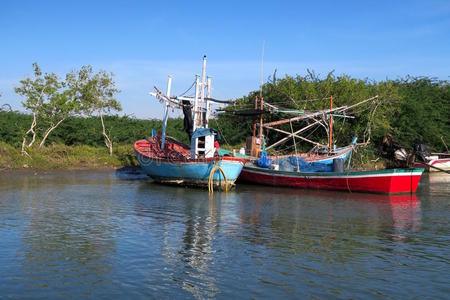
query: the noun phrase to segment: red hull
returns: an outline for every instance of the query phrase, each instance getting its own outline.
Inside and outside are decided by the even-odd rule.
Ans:
[[[249,167],[244,167],[239,178],[241,180],[253,183],[275,186],[280,186],[310,189],[339,190],[354,192],[393,193],[407,193],[416,192],[423,169],[399,170],[363,171],[343,173],[300,173],[277,171],[259,168]]]

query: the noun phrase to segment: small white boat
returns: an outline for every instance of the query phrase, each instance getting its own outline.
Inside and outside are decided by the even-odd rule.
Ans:
[[[448,155],[443,154],[439,155],[434,155],[426,156],[426,158],[425,156],[426,162],[416,162],[417,167],[424,167],[426,171],[431,172],[435,172],[450,171],[450,154]]]

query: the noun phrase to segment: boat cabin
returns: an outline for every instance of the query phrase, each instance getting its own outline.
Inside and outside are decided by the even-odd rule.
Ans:
[[[190,155],[191,159],[208,158],[214,157],[215,152],[215,148],[214,143],[216,138],[218,134],[215,130],[208,128],[198,128],[193,134],[191,140],[191,151]]]

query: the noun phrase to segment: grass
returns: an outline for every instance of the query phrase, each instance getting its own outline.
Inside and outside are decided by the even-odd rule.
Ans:
[[[43,170],[66,169],[104,169],[137,166],[138,162],[134,154],[133,145],[129,144],[121,145],[114,145],[113,154],[111,157],[106,147],[98,147],[83,145],[77,145],[69,146],[61,144],[53,144],[46,147],[41,150],[34,148],[28,150],[30,157],[21,155],[20,146],[12,146],[0,141],[0,170],[29,169]],[[368,147],[359,149],[352,155],[352,168],[359,169],[381,169],[385,167],[385,161],[377,159],[374,149]],[[229,147],[230,149],[237,147]]]
[[[0,170],[25,169],[29,168],[40,170],[65,169],[87,169],[110,168],[116,168],[128,166],[136,166],[138,163],[135,157],[132,145],[118,145],[114,147],[112,156],[110,156],[107,147],[96,147],[84,145],[78,145],[70,146],[59,144],[53,144],[40,150],[33,148],[28,150],[29,157],[21,154],[19,147],[15,147],[0,141]]]

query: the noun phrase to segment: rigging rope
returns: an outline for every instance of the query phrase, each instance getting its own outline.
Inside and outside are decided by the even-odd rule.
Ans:
[[[183,96],[193,88],[196,82],[195,79],[194,81],[190,87],[184,92],[177,97],[179,97]]]

